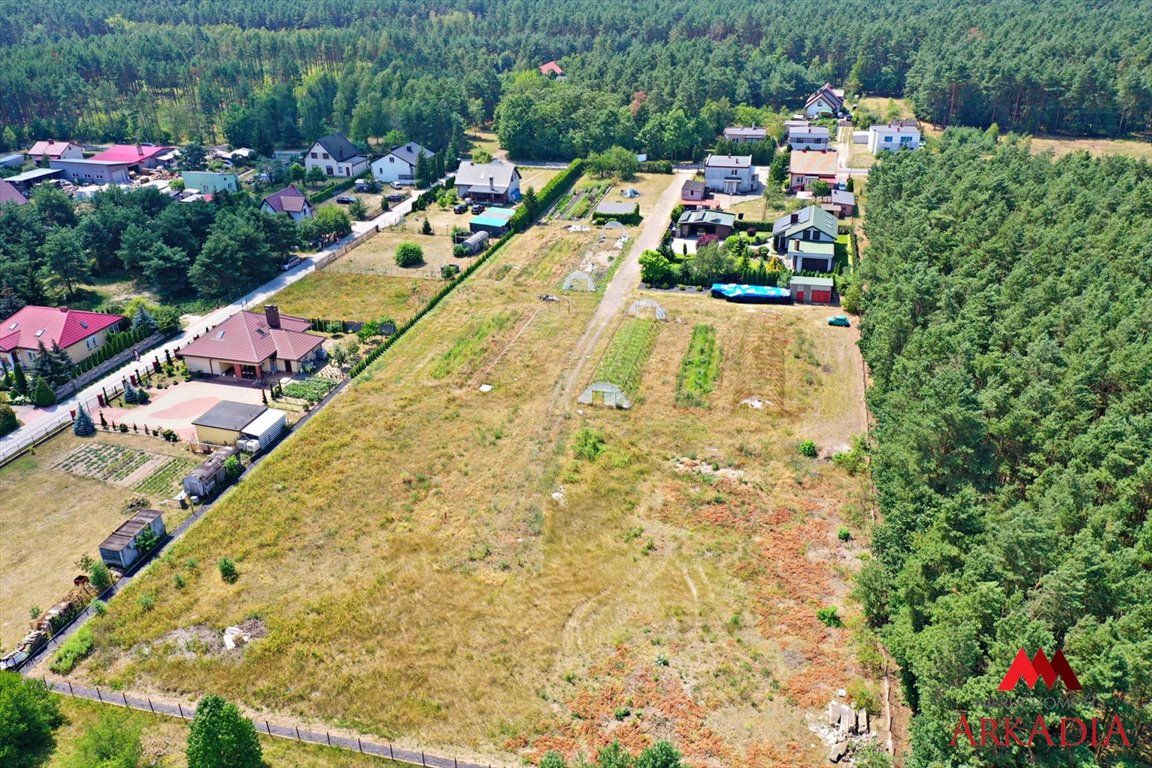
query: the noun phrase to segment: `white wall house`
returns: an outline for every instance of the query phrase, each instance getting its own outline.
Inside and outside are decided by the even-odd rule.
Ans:
[[[790,127],[788,131],[788,140],[790,147],[793,151],[800,150],[829,150],[830,134],[829,128],[822,126],[810,126],[806,125],[801,127]]]
[[[805,103],[804,114],[809,118],[814,118],[824,115],[839,116],[844,110],[844,91],[840,89],[835,89],[827,83],[809,96]]]
[[[756,179],[750,156],[720,155],[710,155],[705,162],[705,184],[708,190],[728,194],[742,194],[752,192],[755,188]]]
[[[895,124],[874,125],[869,128],[868,147],[870,152],[875,153],[882,151],[893,151],[903,149],[917,149],[921,144],[921,132],[915,125]]]
[[[335,133],[320,139],[305,154],[305,169],[320,168],[326,176],[339,177],[354,177],[369,169],[368,156],[360,151],[343,134]]]
[[[427,160],[431,160],[434,153],[413,142],[408,143],[394,148],[387,154],[377,159],[371,163],[372,174],[375,179],[382,182],[396,182],[401,184],[410,185],[414,184],[417,160],[420,154],[424,154]]]

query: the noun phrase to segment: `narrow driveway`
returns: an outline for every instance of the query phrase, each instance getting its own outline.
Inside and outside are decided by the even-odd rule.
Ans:
[[[850,177],[867,177],[869,173],[869,168],[853,168],[849,167],[851,144],[853,131],[851,125],[838,128],[837,155],[838,176],[843,176],[843,180],[838,177],[838,181],[845,181]]]

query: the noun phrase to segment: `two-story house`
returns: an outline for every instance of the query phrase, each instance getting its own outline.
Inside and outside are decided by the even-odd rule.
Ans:
[[[414,142],[409,143],[393,148],[389,153],[377,159],[371,163],[372,174],[375,179],[382,182],[395,182],[405,185],[413,185],[415,181],[416,166],[419,157],[422,153],[427,160],[431,160],[435,154]]]
[[[307,171],[317,167],[324,172],[326,176],[351,178],[358,175],[369,169],[369,157],[351,143],[343,134],[335,133],[317,140],[305,155],[305,167]]]
[[[794,151],[801,150],[829,150],[830,132],[827,127],[805,125],[788,128],[788,140],[790,148]]]
[[[755,190],[756,180],[751,155],[710,155],[705,162],[705,185],[709,191],[731,194],[746,194]]]
[[[876,153],[882,151],[894,151],[904,149],[917,149],[921,144],[921,133],[914,121],[900,121],[882,125],[874,125],[869,128],[868,141],[869,152]]]
[[[809,96],[805,102],[804,113],[808,118],[815,118],[823,115],[840,116],[844,111],[844,91],[840,89],[834,89],[830,84],[826,83]]]
[[[772,234],[773,248],[783,259],[788,268],[794,271],[832,272],[834,263],[835,244],[838,232],[837,220],[833,215],[817,206],[809,206],[801,210],[782,216],[774,222]]]

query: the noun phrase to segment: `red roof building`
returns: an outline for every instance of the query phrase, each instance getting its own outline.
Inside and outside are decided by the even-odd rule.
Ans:
[[[83,152],[82,148],[70,142],[50,140],[37,141],[27,153],[37,162],[56,159],[83,159]]]
[[[103,345],[109,333],[125,320],[124,316],[69,309],[65,307],[26,306],[10,317],[0,322],[0,357],[11,366],[18,360],[25,368],[35,364],[40,344],[50,350],[55,343],[70,356],[74,363],[78,363],[92,354]]]
[[[115,145],[94,155],[91,160],[126,163],[147,168],[153,168],[160,164],[159,157],[172,151],[172,147],[160,146],[149,146],[138,144],[131,145]]]
[[[17,205],[23,205],[28,202],[27,198],[14,186],[6,180],[0,179],[0,206],[10,203]]]
[[[267,213],[277,214],[282,213],[286,214],[296,221],[311,218],[314,214],[314,208],[305,194],[293,185],[269,195],[262,200],[261,210]]]
[[[564,70],[559,66],[557,62],[553,60],[546,63],[540,66],[539,70],[542,75],[549,76],[564,77]]]
[[[325,337],[305,332],[310,328],[311,322],[302,318],[280,314],[276,305],[267,305],[264,313],[242,311],[233,315],[181,349],[179,354],[190,370],[202,373],[251,379],[263,378],[266,374],[281,371],[292,373],[300,371],[324,358],[322,346]]]

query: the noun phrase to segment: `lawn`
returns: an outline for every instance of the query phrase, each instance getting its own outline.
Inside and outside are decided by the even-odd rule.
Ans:
[[[185,757],[189,723],[173,718],[61,696],[56,698],[66,721],[55,733],[56,746],[42,768],[72,768],[75,764],[79,741],[89,729],[105,718],[112,718],[120,727],[139,731],[145,759],[148,765],[160,768],[184,768],[187,764]],[[271,766],[289,766],[293,768],[400,768],[404,764],[381,758],[360,755],[353,752],[262,735],[260,739],[265,762]]]
[[[329,267],[309,275],[287,287],[274,297],[282,313],[308,318],[317,317],[329,319],[364,321],[389,317],[400,323],[416,314],[440,286],[436,282],[408,277],[394,277],[364,274],[337,269],[343,262],[359,253],[359,248]]]
[[[830,695],[865,674],[851,654],[848,630],[823,627],[816,609],[834,603],[850,622],[846,576],[857,561],[858,544],[836,539],[845,505],[856,499],[863,482],[831,464],[801,458],[794,447],[801,439],[841,440],[864,429],[839,393],[827,391],[857,359],[852,338],[819,326],[827,308],[740,306],[693,296],[659,296],[672,319],[654,331],[656,344],[628,365],[645,397],[630,412],[581,408],[559,399],[600,296],[570,292],[557,302],[539,301],[588,235],[550,225],[515,239],[238,485],[155,566],[121,593],[96,625],[97,649],[78,669],[84,680],[184,694],[211,689],[252,706],[508,763],[511,754],[534,758],[547,748],[590,750],[616,736],[635,749],[658,734],[674,739],[694,764],[748,765],[754,752],[787,764],[815,764],[825,758],[807,729],[805,715],[821,713]],[[709,409],[675,407],[677,373],[697,325],[712,325],[724,357]],[[270,631],[238,657],[171,653],[170,632],[202,625],[216,632],[257,613]],[[240,579],[226,585],[213,567],[185,568],[189,558],[206,565],[226,556],[235,559]],[[813,409],[828,404],[820,423],[836,424],[836,433],[811,436],[805,431]],[[607,332],[589,356],[583,379],[616,341]],[[577,435],[592,435],[595,451],[573,451]],[[144,610],[137,598],[152,594],[155,608]],[[751,396],[764,399],[759,409],[740,404]]]
[[[1057,158],[1076,151],[1086,151],[1095,156],[1119,155],[1152,161],[1152,142],[1148,141],[1041,136],[1034,136],[1031,140],[1031,149],[1035,153],[1051,150]]]
[[[67,432],[40,445],[36,451],[0,469],[0,646],[10,648],[27,633],[28,609],[35,604],[45,610],[72,589],[72,579],[78,572],[73,565],[85,554],[96,556],[96,546],[129,516],[124,507],[131,498],[144,496],[153,507],[172,495],[175,489],[164,477],[168,466],[161,461],[154,472],[130,488],[113,483],[128,477],[129,467],[139,468],[149,455],[170,456],[186,467],[189,455],[183,444],[171,445],[161,440],[106,432],[83,440]],[[162,507],[168,527],[174,527],[186,513],[175,506]],[[72,468],[90,476],[55,467],[70,457]],[[107,464],[96,461],[96,455],[107,456]]]
[[[421,234],[419,224],[408,222],[400,227],[383,230],[328,266],[324,271],[330,272],[403,278],[440,280],[440,266],[447,264],[467,265],[467,259],[456,258],[452,254],[453,243],[449,235],[450,227],[437,225],[437,231],[442,233],[429,236]],[[395,260],[396,249],[402,242],[414,242],[422,248],[425,263],[414,267],[399,268]],[[460,216],[460,226],[467,227],[468,216]],[[434,219],[439,213],[433,211],[428,214]],[[453,216],[449,210],[447,216]]]
[[[538,193],[550,180],[560,173],[560,169],[518,166],[521,176],[520,188],[524,193],[530,186]]]

